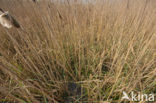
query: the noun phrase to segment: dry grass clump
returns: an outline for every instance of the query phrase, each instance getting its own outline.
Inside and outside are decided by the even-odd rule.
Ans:
[[[9,11],[19,21],[22,28],[20,29],[13,28],[11,29],[6,29],[0,26],[0,101],[6,101],[24,103],[67,103],[72,102],[80,103],[109,102],[114,103],[116,102],[121,103],[122,91],[130,92],[133,91],[144,93],[156,93],[156,53],[155,46],[156,26],[155,28],[156,20],[156,10],[154,0],[111,0],[113,1],[105,0],[100,0],[95,3],[69,2],[47,2],[43,1],[35,3],[30,1],[10,0],[0,0],[0,7]]]

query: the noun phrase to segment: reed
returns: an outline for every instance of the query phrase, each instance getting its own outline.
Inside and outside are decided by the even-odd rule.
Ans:
[[[13,28],[7,29],[0,26],[0,102],[3,101],[26,103],[67,103],[71,102],[86,103],[96,102],[101,103],[105,102],[116,103],[114,102],[121,103],[122,91],[126,91],[128,93],[132,91],[137,91],[143,93],[149,93],[151,92],[156,93],[156,62],[155,36],[156,34],[156,10],[154,0],[100,0],[94,3],[90,2],[86,3],[78,1],[58,2],[60,1],[49,2],[45,0],[35,3],[31,1],[15,0],[0,0],[0,7],[10,12],[18,21],[22,27],[22,29]]]

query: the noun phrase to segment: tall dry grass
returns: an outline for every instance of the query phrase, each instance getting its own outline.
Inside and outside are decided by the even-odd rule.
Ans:
[[[0,7],[9,11],[20,23],[23,29],[15,29],[17,28],[7,29],[0,26],[0,102],[4,101],[24,103],[79,103],[100,103],[107,102],[116,103],[127,102],[121,100],[122,95],[122,91],[130,92],[133,91],[144,93],[156,93],[156,47],[155,43],[156,29],[155,25],[156,23],[156,9],[154,0],[111,0],[113,1],[105,0],[100,0],[95,3],[83,3],[79,1],[70,2],[70,0],[63,2],[48,2],[42,1],[35,3],[30,1],[14,0],[0,0]]]

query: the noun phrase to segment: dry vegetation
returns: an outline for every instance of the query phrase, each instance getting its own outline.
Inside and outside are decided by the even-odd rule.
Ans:
[[[156,93],[156,45],[155,41],[156,33],[156,2],[153,0],[111,0],[100,0],[93,4],[94,3],[67,2],[61,3],[57,2],[53,3],[41,1],[41,2],[34,3],[28,0],[0,0],[0,7],[8,11],[18,20],[22,27],[21,29],[11,28],[13,29],[7,29],[0,26],[0,102],[5,101],[21,103],[82,103],[100,103],[107,102],[116,103],[121,103],[122,91],[130,92],[133,91],[144,93]]]

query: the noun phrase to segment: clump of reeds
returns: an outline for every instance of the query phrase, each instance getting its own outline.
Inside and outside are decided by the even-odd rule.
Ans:
[[[67,103],[69,98],[73,97],[75,99],[70,99],[71,101],[84,103],[87,102],[121,102],[122,92],[123,90],[127,92],[134,91],[145,93],[151,92],[156,93],[156,74],[155,76],[156,66],[155,43],[154,43],[156,30],[155,26],[156,20],[156,9],[152,0],[148,2],[141,0],[129,0],[129,2],[124,0],[111,1],[105,0],[94,3],[90,2],[50,2],[42,1],[35,3],[28,1],[13,1],[15,0],[8,1],[2,0],[0,3],[0,7],[11,12],[19,21],[23,28],[23,31],[15,28],[8,30],[0,26],[0,101],[14,101],[26,103],[63,103],[63,102]],[[72,90],[73,90],[74,95],[70,95]],[[75,89],[68,89],[71,88],[79,88],[79,90]]]

